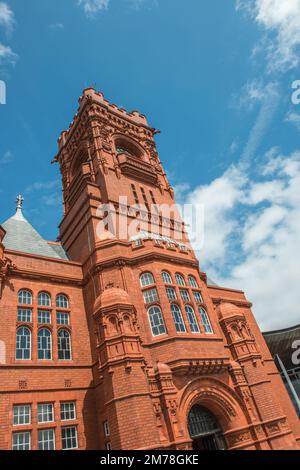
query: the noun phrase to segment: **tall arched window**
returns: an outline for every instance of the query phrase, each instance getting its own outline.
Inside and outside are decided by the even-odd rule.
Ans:
[[[152,331],[152,335],[154,336],[158,336],[166,333],[166,329],[164,319],[160,307],[156,306],[151,306],[148,311],[149,319]]]
[[[172,283],[172,278],[168,271],[162,271],[162,278],[164,283],[167,284],[172,284],[173,282]]]
[[[193,308],[189,305],[187,305],[186,304],[185,309],[189,322],[192,333],[199,333],[200,331],[199,325]]]
[[[69,331],[62,329],[58,331],[58,358],[61,360],[71,360],[71,337]]]
[[[198,284],[194,276],[190,275],[188,277],[189,285],[194,288],[198,288]]]
[[[172,304],[171,306],[171,310],[175,326],[178,333],[186,332],[186,328],[183,320],[182,313],[178,305],[176,304]]]
[[[213,330],[207,313],[205,309],[201,307],[198,308],[202,323],[204,327],[205,333],[213,333]]]
[[[32,295],[30,291],[25,289],[23,289],[18,292],[18,304],[23,305],[31,305],[32,303]]]
[[[140,277],[140,281],[141,287],[146,287],[155,283],[154,278],[152,274],[153,273],[147,272],[145,273],[143,273]]]
[[[38,359],[43,360],[51,360],[52,358],[52,337],[51,333],[48,329],[44,328],[43,328],[38,331]]]
[[[68,309],[69,307],[69,301],[68,297],[64,294],[58,294],[56,298],[56,307],[59,308]]]
[[[177,273],[176,272],[175,277],[177,285],[181,286],[185,286],[185,282],[184,278],[181,274]]]
[[[19,360],[30,360],[31,358],[31,331],[29,328],[25,327],[21,327],[17,329],[16,336],[16,359]]]
[[[40,292],[38,295],[38,306],[44,307],[50,307],[51,305],[51,299],[50,295],[46,292]]]

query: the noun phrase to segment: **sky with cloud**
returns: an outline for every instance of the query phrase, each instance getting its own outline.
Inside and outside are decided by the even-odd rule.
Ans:
[[[7,83],[7,104],[0,107],[0,220],[4,222],[14,211],[14,199],[20,191],[25,197],[25,215],[46,239],[55,239],[62,214],[59,168],[49,163],[56,153],[56,141],[61,130],[67,128],[77,107],[77,100],[83,88],[92,85],[102,91],[109,100],[129,110],[138,109],[149,117],[149,123],[163,132],[157,138],[158,152],[181,202],[193,202],[204,206],[204,244],[197,252],[202,266],[217,283],[245,290],[261,327],[266,330],[300,323],[300,267],[300,105],[292,102],[293,82],[300,79],[300,0],[186,0],[104,0],[0,0],[0,79]]]

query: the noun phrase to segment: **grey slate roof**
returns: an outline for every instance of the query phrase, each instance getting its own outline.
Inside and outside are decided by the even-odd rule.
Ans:
[[[32,226],[23,215],[22,210],[18,207],[15,215],[2,224],[2,226],[6,232],[3,242],[6,249],[53,258],[60,259],[68,259],[66,254],[61,246],[57,245],[49,245]]]

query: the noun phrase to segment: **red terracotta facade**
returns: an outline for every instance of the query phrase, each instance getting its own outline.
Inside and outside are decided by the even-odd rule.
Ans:
[[[61,133],[56,161],[60,165],[63,185],[64,217],[60,227],[60,240],[71,261],[51,258],[5,249],[5,232],[0,227],[0,345],[2,361],[0,365],[0,449],[11,449],[14,433],[30,431],[31,449],[38,449],[39,430],[54,429],[56,449],[62,449],[62,435],[67,427],[76,427],[79,449],[191,449],[193,444],[188,425],[188,416],[194,405],[200,405],[210,411],[218,421],[227,449],[298,449],[300,441],[299,420],[251,311],[251,305],[242,292],[212,285],[208,281],[188,243],[180,220],[156,218],[155,222],[157,233],[163,234],[164,226],[171,226],[171,240],[176,238],[176,232],[184,232],[182,245],[159,238],[140,237],[138,241],[108,238],[99,233],[98,224],[104,216],[97,211],[100,203],[112,203],[120,219],[126,215],[130,223],[136,218],[128,208],[138,202],[174,205],[174,196],[158,157],[154,140],[155,130],[149,127],[144,116],[136,112],[129,113],[109,103],[92,89],[86,89],[79,101],[79,109],[68,131]],[[48,327],[52,335],[52,360],[39,360],[37,350],[39,325],[37,319],[37,296],[40,291],[49,292],[52,300],[52,322]],[[70,324],[65,327],[71,335],[72,355],[70,360],[58,359],[57,336],[61,326],[56,323],[56,295],[64,293],[69,300]],[[16,360],[16,328],[27,326],[32,334],[31,360]],[[32,292],[32,322],[17,322],[18,293],[22,288]],[[166,331],[154,337],[148,320],[151,306],[161,308]],[[14,406],[31,405],[30,424],[14,424]],[[38,404],[53,404],[53,421],[39,423]],[[171,310],[172,303],[180,308],[184,332],[177,332]],[[76,415],[68,420],[62,419],[61,403],[75,403]],[[144,291],[157,288],[157,298],[145,306]],[[200,331],[192,331],[187,305],[193,309]],[[151,273],[154,280],[143,288],[140,281],[142,273]],[[205,329],[205,322],[199,313],[202,307],[206,312],[213,330]],[[170,301],[165,288],[174,288],[176,299]],[[120,207],[119,195],[128,196],[127,205]],[[170,274],[169,283],[162,279],[162,270]],[[183,276],[185,286],[179,286],[176,274]]]

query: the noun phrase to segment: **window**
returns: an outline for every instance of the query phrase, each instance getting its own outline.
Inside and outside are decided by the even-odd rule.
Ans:
[[[203,300],[201,295],[200,292],[193,291],[194,298],[197,304],[198,303],[203,303]]]
[[[51,324],[51,313],[50,311],[38,310],[38,323],[41,324]]]
[[[167,287],[166,290],[167,296],[169,300],[175,300],[177,299],[176,290],[173,288]]]
[[[188,276],[189,285],[194,288],[198,288],[198,284],[195,278],[193,277],[195,276],[190,276],[192,275]]]
[[[183,320],[181,311],[178,305],[174,304],[172,304],[171,307],[173,318],[175,325],[177,333],[186,332],[186,328]]]
[[[22,305],[31,305],[32,303],[32,295],[30,291],[26,290],[22,289],[24,290],[20,290],[18,294],[18,303]]]
[[[19,308],[18,307],[17,321],[20,322],[25,322],[29,323],[32,322],[32,311],[31,309]]]
[[[175,274],[176,283],[180,286],[185,286],[185,281],[182,275],[178,273]]]
[[[69,314],[67,313],[57,312],[57,324],[60,325],[69,325]]]
[[[131,184],[131,186],[135,202],[135,204],[139,205],[137,204],[139,204],[139,200],[137,192],[134,184]]]
[[[38,359],[44,360],[48,360],[52,359],[52,337],[51,333],[48,329],[44,328],[43,328],[38,331]]]
[[[53,405],[52,403],[48,403],[46,404],[38,404],[38,423],[42,423],[53,422],[54,420],[54,412]]]
[[[76,427],[64,427],[61,429],[62,437],[62,448],[63,450],[72,449],[78,448],[77,429]]]
[[[68,309],[69,307],[69,301],[67,296],[63,294],[58,294],[56,298],[56,307],[59,308]]]
[[[31,437],[30,432],[21,432],[19,433],[13,433],[12,451],[13,450],[30,450],[31,448]]]
[[[76,418],[76,413],[75,402],[64,402],[66,403],[61,403],[61,419],[62,421],[67,420],[75,420]]]
[[[25,327],[21,327],[17,329],[16,338],[16,359],[19,360],[30,360],[31,358],[31,330]]]
[[[144,188],[143,187],[139,188],[141,189],[141,191],[143,198],[145,206],[148,211],[150,211],[150,210],[147,198],[145,192]]]
[[[66,330],[60,330],[58,333],[58,358],[61,360],[70,360],[71,358],[71,342],[70,333]]]
[[[38,450],[55,450],[55,433],[54,429],[47,429],[45,430],[39,430],[38,433]]]
[[[108,442],[106,444],[106,450],[111,450],[111,444],[112,443]]]
[[[49,294],[45,292],[40,292],[38,295],[38,305],[41,306],[50,307],[51,305],[51,298]]]
[[[31,424],[31,405],[17,405],[13,406],[13,424],[14,426],[19,425],[24,425]]]
[[[200,330],[196,316],[194,310],[191,306],[187,305],[185,307],[186,313],[188,317],[189,322],[192,333],[199,333],[200,331]]]
[[[143,273],[140,277],[141,288],[142,287],[146,287],[155,283],[154,280],[152,273],[148,272],[147,273]]]
[[[166,329],[163,317],[161,310],[158,306],[152,306],[148,311],[149,318],[153,336],[158,336],[166,333]]]
[[[189,302],[190,300],[189,292],[185,289],[181,289],[180,291],[180,295],[183,301],[185,302]]]
[[[166,271],[163,271],[162,274],[162,278],[164,283],[167,284],[172,284],[173,282],[172,283],[172,278],[170,274]]]
[[[151,288],[153,289],[150,289],[143,291],[144,300],[145,304],[147,304],[155,302],[159,300],[158,297],[157,289],[155,288]]]
[[[105,437],[109,437],[110,435],[109,425],[108,421],[105,421],[103,424],[103,428]]]
[[[203,308],[199,308],[199,315],[200,313],[202,323],[204,327],[205,333],[213,333],[213,331],[207,312]]]

